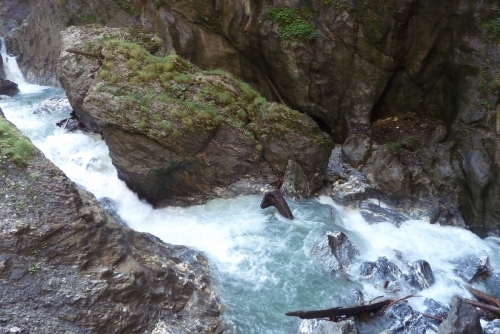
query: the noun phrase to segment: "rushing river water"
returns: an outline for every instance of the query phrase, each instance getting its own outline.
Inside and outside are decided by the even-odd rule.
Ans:
[[[411,298],[409,304],[419,311],[426,296],[449,305],[452,295],[468,296],[459,277],[453,270],[453,263],[457,258],[488,255],[493,268],[500,268],[498,256],[499,247],[492,243],[486,242],[466,230],[429,224],[423,221],[408,221],[397,227],[389,223],[367,224],[358,211],[342,208],[326,197],[308,200],[288,201],[296,220],[290,221],[279,216],[274,208],[263,210],[259,207],[262,196],[243,196],[225,200],[215,200],[203,205],[186,208],[170,207],[156,210],[140,200],[118,178],[110,159],[107,146],[99,137],[82,133],[69,133],[55,126],[56,122],[69,116],[68,108],[54,113],[32,113],[48,98],[64,94],[60,89],[26,84],[15,67],[15,59],[8,58],[9,77],[20,84],[21,93],[12,98],[0,100],[0,106],[7,118],[29,137],[36,146],[77,184],[93,193],[98,199],[109,198],[117,204],[118,214],[127,225],[136,230],[153,234],[169,243],[186,245],[205,252],[210,261],[215,287],[224,305],[224,317],[229,333],[299,333],[299,320],[284,316],[285,311],[328,308],[342,305],[343,297],[355,288],[362,290],[367,300],[385,293],[381,287],[359,279],[358,268],[361,261],[374,261],[382,255],[397,263],[400,256],[408,262],[423,259],[429,262],[434,272],[436,283],[418,294],[423,298]],[[360,250],[361,254],[346,275],[332,275],[310,255],[311,245],[326,231],[344,231]],[[401,254],[397,257],[394,250],[398,250]]]

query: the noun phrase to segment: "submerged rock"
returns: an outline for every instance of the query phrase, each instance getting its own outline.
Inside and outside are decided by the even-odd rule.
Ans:
[[[483,256],[479,257],[466,259],[462,259],[455,262],[454,272],[465,281],[468,283],[471,283],[477,279],[484,274],[488,274],[490,270],[490,265],[488,256]]]
[[[409,219],[409,218],[392,209],[388,207],[384,207],[375,203],[374,204],[374,200],[366,200],[361,202],[360,207],[360,212],[363,217],[367,223],[371,224],[383,222],[389,222],[399,227],[401,223]]]
[[[162,321],[170,333],[220,333],[222,329],[220,302],[212,288],[207,259],[203,254],[183,246],[170,245],[149,234],[140,233],[118,224],[100,208],[93,195],[77,187],[34,147],[30,147],[30,155],[24,160],[0,159],[2,201],[0,203],[0,298],[2,305],[0,328],[7,330],[17,327],[24,333],[149,333]]]
[[[42,102],[38,108],[32,114],[49,114],[64,113],[69,114],[72,110],[70,103],[65,95],[61,95],[59,96],[55,96]]]

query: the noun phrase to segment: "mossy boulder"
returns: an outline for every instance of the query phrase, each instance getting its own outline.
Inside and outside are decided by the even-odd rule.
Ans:
[[[102,52],[103,61],[87,59],[78,63],[68,59],[79,56],[62,52],[58,70],[61,83],[70,96],[78,96],[70,100],[74,108],[89,116],[102,133],[110,149],[110,155],[120,175],[132,189],[157,206],[201,202],[221,195],[227,187],[242,180],[277,185],[281,182],[289,160],[295,161],[303,170],[309,181],[311,192],[322,186],[323,176],[333,144],[331,140],[310,117],[277,103],[270,103],[249,86],[223,71],[202,71],[177,55],[159,56],[152,54],[151,49],[133,39],[123,38],[123,34],[116,32],[121,38],[109,38],[109,29],[101,27],[101,34],[92,33],[93,27],[79,27],[63,32],[64,49],[92,45],[92,52]],[[73,76],[96,66],[97,70],[83,78]],[[87,87],[76,95],[71,90]],[[153,34],[145,40],[155,40]],[[75,80],[81,80],[81,84],[75,85]]]

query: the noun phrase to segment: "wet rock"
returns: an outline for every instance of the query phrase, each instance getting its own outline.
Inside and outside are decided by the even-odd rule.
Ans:
[[[481,275],[489,273],[490,269],[490,265],[488,256],[483,256],[479,257],[466,259],[462,259],[455,262],[454,272],[465,281],[468,283],[471,283],[480,277]]]
[[[325,176],[325,180],[332,183],[338,180],[342,176],[344,175],[343,161],[341,147],[337,145],[332,151],[328,163],[327,170]]]
[[[42,102],[38,108],[32,114],[47,114],[45,115],[60,113],[65,113],[69,114],[72,111],[70,103],[65,95],[61,95],[59,96],[55,96]]]
[[[370,199],[361,202],[360,207],[360,212],[363,217],[369,224],[373,224],[383,222],[389,222],[399,227],[401,223],[409,219],[409,218],[392,209],[388,207],[384,207],[380,205],[375,203],[376,200]]]
[[[437,334],[483,334],[483,331],[480,322],[478,311],[472,306],[466,303],[457,297],[453,297],[452,305],[446,319],[440,324]]]
[[[360,254],[357,248],[343,232],[327,232],[319,237],[313,245],[311,249],[311,254],[315,257],[330,271],[335,272],[346,270],[350,265],[353,259]]]
[[[220,333],[222,326],[220,318],[221,306],[216,295],[212,289],[208,262],[204,255],[186,247],[167,244],[152,235],[136,232],[117,223],[101,209],[93,195],[77,187],[33,146],[30,159],[23,165],[17,165],[9,159],[0,159],[0,168],[3,172],[0,182],[0,189],[9,195],[10,205],[3,206],[0,212],[0,262],[5,265],[0,274],[1,326],[7,330],[17,326],[27,333],[142,333],[151,332],[159,321],[164,321],[170,332],[185,333],[193,332]]]
[[[357,206],[360,200],[366,198],[369,194],[369,192],[372,188],[361,173],[354,172],[348,176],[347,180],[343,180],[341,179],[333,183],[332,190],[330,195],[334,201],[339,203],[345,206]]]
[[[378,281],[396,281],[401,279],[405,277],[399,267],[395,264],[391,262],[385,257],[380,257],[374,262],[363,262],[360,267],[360,275],[364,276],[367,279],[372,279]]]
[[[19,91],[18,84],[6,79],[4,79],[0,77],[0,95],[12,96],[17,94]]]
[[[427,319],[418,312],[413,310],[407,303],[403,302],[396,303],[398,304],[393,305],[386,310],[384,317],[391,320],[389,327],[390,331],[395,334],[397,333],[408,334],[425,334],[429,326]]]
[[[433,316],[438,318],[445,319],[450,309],[450,307],[432,299],[426,298],[423,303],[423,309],[424,307],[423,313]],[[431,318],[427,318],[429,326],[432,330],[437,331],[441,323],[440,321]]]
[[[481,281],[484,283],[487,293],[497,298],[500,298],[500,273],[495,273],[495,272],[491,274],[483,278],[485,279]]]
[[[495,319],[495,320],[488,322],[483,326],[483,330],[484,334],[500,334],[500,319]]]
[[[328,321],[320,320],[302,320],[299,329],[299,334],[357,334],[358,331],[353,320],[348,320],[337,322]]]
[[[80,121],[94,129],[94,124],[100,129],[109,148],[111,158],[122,180],[142,197],[157,207],[174,204],[181,205],[201,203],[219,196],[221,190],[245,178],[261,179],[277,186],[281,182],[290,160],[298,164],[304,173],[301,182],[307,180],[308,186],[298,190],[313,192],[323,185],[323,176],[333,144],[331,140],[311,118],[285,106],[268,102],[251,89],[228,74],[203,72],[177,55],[172,55],[169,61],[151,55],[151,48],[162,41],[154,35],[134,33],[134,29],[117,29],[92,26],[68,28],[62,32],[63,50],[70,48],[81,49],[88,43],[100,48],[105,56],[112,58],[112,62],[103,62],[98,74],[88,77],[80,75],[79,69],[98,65],[98,59],[82,60],[74,54],[62,51],[58,69],[59,78]],[[138,81],[134,80],[141,72],[129,62],[131,54],[139,51],[146,63],[156,66],[169,65],[169,81],[159,74]],[[139,49],[123,45],[115,48],[109,40],[112,36],[142,45]],[[121,80],[113,80],[107,73],[114,73]],[[148,104],[148,113],[143,113],[144,103]]]
[[[119,209],[117,203],[110,198],[106,197],[103,197],[98,200],[99,204],[107,214],[108,214],[118,223],[122,225],[127,226],[126,222],[119,216],[118,211]]]
[[[429,287],[436,282],[430,265],[427,261],[423,260],[417,260],[419,261],[412,262],[408,264],[410,270],[408,280],[409,284],[417,289],[422,290]]]

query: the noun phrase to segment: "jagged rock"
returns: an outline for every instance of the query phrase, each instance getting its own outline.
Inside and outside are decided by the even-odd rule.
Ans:
[[[371,151],[371,140],[369,136],[360,134],[356,134],[348,137],[344,142],[342,146],[342,153],[345,161],[349,163],[355,167],[359,166],[365,163],[368,159],[370,155]]]
[[[377,204],[372,200],[369,199],[361,202],[360,207],[360,212],[363,217],[367,223],[371,224],[383,222],[389,222],[399,227],[401,223],[409,219],[409,218],[390,208],[382,206]]]
[[[445,319],[447,315],[450,310],[449,306],[443,304],[439,302],[432,299],[426,298],[423,303],[424,310],[421,312],[438,318]],[[432,330],[437,331],[439,326],[441,322],[437,320],[431,318],[427,318],[428,324]]]
[[[315,320],[302,320],[299,329],[299,334],[357,334],[358,331],[353,320],[348,320],[337,322],[319,320],[313,319]]]
[[[15,83],[11,81],[0,77],[0,95],[4,95],[11,96],[15,95],[20,92],[17,83]]]
[[[46,100],[42,102],[38,108],[32,114],[48,114],[65,113],[69,114],[72,110],[71,106],[66,96],[62,95],[60,96],[56,96]]]
[[[446,318],[439,327],[437,334],[483,334],[483,331],[480,322],[478,311],[472,306],[464,302],[459,297],[454,297],[453,299],[451,308]]]
[[[489,272],[490,268],[490,265],[488,256],[483,256],[479,257],[466,259],[462,259],[455,262],[454,272],[465,281],[468,283],[472,283],[475,280],[481,275]]]
[[[269,103],[248,86],[234,79],[231,75],[218,72],[203,72],[176,55],[163,58],[153,57],[149,51],[158,47],[157,36],[144,34],[134,35],[133,31],[92,26],[69,28],[62,33],[63,49],[82,49],[89,42],[106,57],[94,78],[82,76],[80,72],[89,67],[99,65],[97,59],[79,60],[81,56],[62,51],[58,69],[59,78],[79,119],[87,125],[86,115],[101,131],[110,151],[110,156],[121,178],[141,196],[157,206],[200,203],[219,196],[219,191],[242,179],[260,179],[277,185],[284,175],[290,159],[300,166],[308,182],[309,191],[313,192],[323,184],[323,176],[333,144],[330,138],[307,116],[281,105]],[[129,42],[110,41],[113,36]],[[148,48],[142,48],[133,41]],[[140,71],[147,67],[148,72]]]
[[[292,160],[289,160],[286,169],[281,190],[284,195],[296,199],[303,198],[307,198],[311,192],[309,188],[310,186],[309,181],[307,177],[302,169],[299,164]]]
[[[363,262],[360,267],[360,275],[361,275],[368,279],[374,279],[380,281],[395,281],[399,280],[404,277],[402,272],[397,265],[391,262],[385,257],[380,257],[374,262]]]
[[[126,222],[119,216],[118,211],[119,209],[117,203],[110,198],[106,197],[103,197],[98,200],[99,204],[105,212],[109,215],[118,223],[122,225],[127,226]]]
[[[357,248],[343,232],[327,232],[316,240],[311,249],[311,254],[315,256],[327,269],[333,272],[343,271],[348,268],[355,257],[360,254]]]
[[[325,181],[332,182],[332,183],[338,180],[344,173],[342,155],[341,146],[336,146],[332,151],[328,163],[327,170],[325,176]]]
[[[384,317],[392,320],[389,327],[392,333],[413,334],[425,334],[429,327],[428,320],[424,317],[418,312],[413,310],[407,303],[401,302],[388,308],[385,312]]]
[[[412,262],[408,264],[410,271],[408,279],[409,284],[414,287],[421,290],[428,288],[435,283],[435,279],[430,265],[427,261],[423,260],[417,260],[419,261]]]
[[[0,190],[9,195],[0,201],[0,262],[3,268],[0,272],[0,299],[2,303],[0,326],[6,329],[18,327],[27,333],[142,333],[151,332],[158,322],[164,322],[170,333],[218,333],[222,332],[221,305],[212,288],[207,260],[203,254],[183,246],[170,245],[151,235],[137,232],[118,224],[100,208],[95,198],[88,192],[78,188],[39,151],[31,146],[30,155],[24,163],[9,159],[0,159]]]

